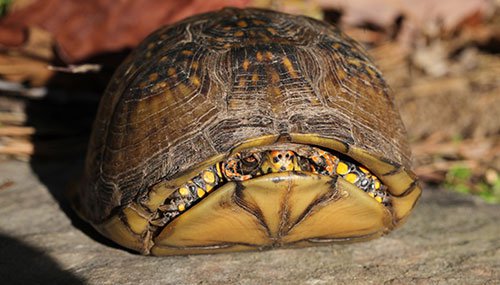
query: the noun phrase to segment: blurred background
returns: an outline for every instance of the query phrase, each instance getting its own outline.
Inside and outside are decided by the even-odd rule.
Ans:
[[[286,12],[306,15],[338,25],[349,35],[364,45],[395,92],[400,111],[407,128],[413,151],[415,171],[427,185],[439,186],[431,189],[445,189],[478,196],[490,203],[500,203],[500,0],[296,0],[292,1],[252,0],[193,0],[187,1],[161,0],[0,0],[0,164],[19,159],[28,162],[41,178],[54,163],[82,161],[99,99],[113,71],[125,56],[148,34],[159,27],[198,13],[219,9],[225,6],[269,8]],[[0,174],[0,190],[11,187],[14,183]]]

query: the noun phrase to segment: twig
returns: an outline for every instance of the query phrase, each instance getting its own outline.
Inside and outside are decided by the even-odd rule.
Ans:
[[[54,71],[69,73],[96,73],[100,71],[102,67],[101,65],[97,64],[83,64],[81,65],[69,65],[65,67],[53,66],[48,65],[48,69]]]
[[[26,122],[26,114],[17,112],[16,113],[8,112],[0,112],[0,124],[21,124]]]
[[[32,135],[36,132],[34,127],[22,127],[10,126],[6,126],[4,127],[0,127],[0,136],[27,136]]]
[[[4,146],[0,145],[0,154],[15,155],[33,155],[34,151],[34,145],[30,142],[15,142],[17,143],[13,143]]]
[[[0,81],[0,91],[3,91],[15,93],[19,95],[33,99],[39,99],[45,97],[47,93],[47,88],[43,87],[38,87],[28,88],[19,83],[12,82],[1,80]]]

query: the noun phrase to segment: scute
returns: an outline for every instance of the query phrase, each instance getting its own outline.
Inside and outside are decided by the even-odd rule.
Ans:
[[[227,184],[166,226],[159,235],[154,238],[153,254],[164,254],[195,253],[201,249],[210,249],[215,252],[220,250],[224,251],[237,246],[244,246],[243,249],[254,248],[267,248],[286,245],[292,247],[295,243],[306,244],[314,244],[334,240],[346,241],[360,239],[369,239],[380,235],[392,228],[391,215],[384,207],[342,179],[336,179],[312,174],[306,175],[291,172],[287,174],[275,173],[240,183],[231,183]]]
[[[111,227],[119,228],[120,235],[125,233],[122,226],[128,227],[116,215],[145,197],[154,186],[160,195],[145,206],[153,208],[161,203],[160,197],[171,190],[180,181],[239,149],[288,142],[325,147],[346,154],[366,166],[388,184],[402,205],[396,214],[399,220],[405,219],[421,192],[418,185],[406,191],[416,179],[410,169],[410,151],[405,137],[406,133],[393,101],[393,95],[379,72],[359,45],[331,25],[305,17],[264,10],[227,8],[220,11],[195,16],[154,32],[128,57],[115,73],[101,101],[90,142],[82,181],[76,196],[81,214],[107,236],[114,236],[109,232]],[[236,246],[246,249],[249,245],[242,242]],[[136,238],[129,241],[136,248]],[[269,222],[273,230],[277,225]]]

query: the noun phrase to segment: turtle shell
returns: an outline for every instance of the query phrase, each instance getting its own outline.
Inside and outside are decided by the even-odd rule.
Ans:
[[[378,203],[374,234],[347,234],[338,239],[345,240],[383,235],[402,221],[413,207],[421,191],[410,168],[410,152],[405,136],[405,130],[394,104],[393,96],[383,77],[359,45],[332,25],[303,16],[296,16],[267,10],[226,8],[220,11],[195,16],[158,30],[145,39],[117,70],[101,101],[90,142],[83,177],[75,196],[77,210],[103,234],[125,246],[145,253],[172,254],[251,249],[247,243],[230,238],[221,246],[210,244],[184,244],[186,237],[171,242],[170,246],[182,245],[183,250],[154,250],[159,238],[168,238],[172,233],[165,224],[159,229],[153,223],[153,214],[173,190],[207,167],[240,151],[254,148],[287,145],[308,145],[335,152],[367,168],[387,187],[392,199],[390,207]],[[337,178],[292,171],[285,173],[275,173],[248,180],[246,186],[255,189],[286,189],[279,181],[294,181],[298,189],[316,187],[314,183],[332,183]],[[178,223],[211,211],[223,211],[216,206],[236,195],[235,184],[228,183],[172,221]],[[316,237],[302,237],[287,241],[286,234],[276,242],[255,242],[264,247],[299,244],[329,235],[320,231]],[[338,182],[337,191],[351,197],[362,195],[342,182]],[[338,210],[348,220],[353,213],[348,210]],[[317,223],[311,223],[306,230],[322,227]],[[198,235],[196,230],[184,234]],[[210,231],[224,230],[214,226]],[[239,215],[236,210],[226,215]],[[185,250],[191,245],[198,250]],[[262,190],[263,195],[274,195]]]

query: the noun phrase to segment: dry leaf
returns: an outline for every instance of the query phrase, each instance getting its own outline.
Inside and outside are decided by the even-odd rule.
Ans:
[[[58,45],[61,58],[68,62],[77,62],[97,54],[116,51],[136,46],[143,38],[154,30],[161,26],[198,13],[219,9],[225,6],[232,6],[243,7],[251,0],[217,0],[213,1],[199,0],[180,1],[174,0],[124,0],[120,1],[108,0],[89,0],[85,1],[73,0],[38,0],[31,5],[11,13],[0,22],[0,44],[12,46],[19,43],[19,39],[29,27],[39,27],[48,31],[52,34]],[[1,37],[2,34],[7,36]]]
[[[399,0],[319,0],[320,5],[325,9],[337,9],[343,12],[343,22],[349,25],[362,25],[368,23],[373,24],[386,29],[393,25],[399,16],[403,16],[414,25],[419,27],[423,27],[429,23],[440,22],[445,30],[453,30],[460,24],[474,18],[481,22],[484,17],[491,15],[494,7],[493,1],[489,0],[442,0],[438,1],[432,0],[407,1]]]

